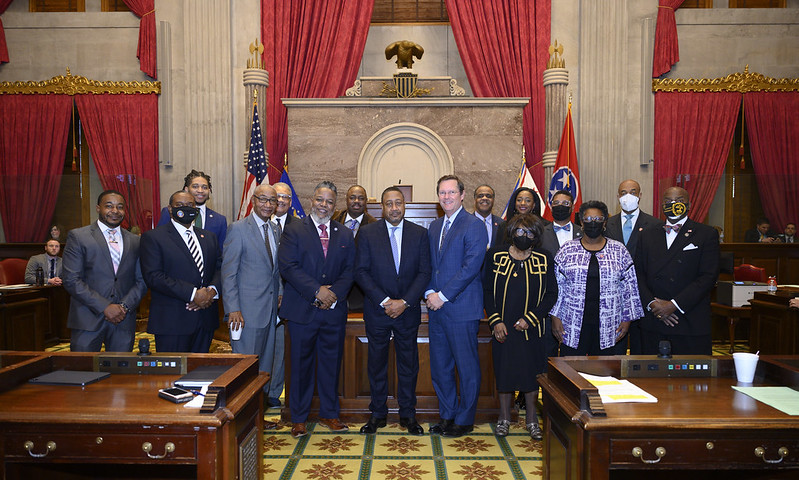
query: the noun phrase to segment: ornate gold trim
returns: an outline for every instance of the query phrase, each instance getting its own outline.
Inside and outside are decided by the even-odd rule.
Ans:
[[[81,94],[161,94],[161,81],[134,81],[130,82],[118,81],[103,81],[91,80],[81,76],[72,76],[68,67],[65,75],[57,76],[41,82],[32,81],[0,82],[0,94],[65,94],[71,96]]]
[[[785,78],[777,79],[749,71],[749,67],[747,64],[744,72],[738,72],[722,78],[710,79],[652,79],[652,92],[718,92],[723,91],[743,93],[761,91],[799,91],[799,78]]]

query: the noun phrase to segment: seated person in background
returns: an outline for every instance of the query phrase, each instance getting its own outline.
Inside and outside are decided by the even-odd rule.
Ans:
[[[744,241],[746,243],[774,243],[776,240],[776,236],[770,229],[770,223],[768,218],[762,217],[757,220],[757,228],[746,231]]]
[[[796,224],[792,222],[787,223],[784,229],[784,233],[777,236],[777,239],[783,243],[797,243],[797,240],[795,236],[796,232]]]
[[[49,239],[45,245],[45,253],[32,256],[28,262],[25,272],[25,283],[30,284],[36,284],[36,274],[37,268],[41,267],[44,275],[45,284],[50,285],[62,285],[61,275],[62,267],[62,258],[58,256],[60,249],[60,243],[54,239]]]
[[[61,232],[62,230],[59,225],[55,224],[53,224],[50,229],[49,232],[49,238],[47,239],[52,239],[56,240],[60,242],[61,240]]]

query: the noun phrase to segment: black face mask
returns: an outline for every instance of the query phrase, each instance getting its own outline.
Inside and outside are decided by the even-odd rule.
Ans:
[[[552,206],[551,208],[553,219],[557,221],[561,222],[568,219],[571,215],[571,207],[563,205]]]
[[[523,251],[529,249],[533,243],[533,239],[526,236],[513,236],[513,243],[518,249]]]
[[[662,208],[665,216],[673,222],[679,221],[682,217],[686,215],[689,206],[687,202],[686,203],[680,202],[671,202],[667,203],[664,203]]]
[[[199,209],[195,207],[187,206],[178,207],[172,208],[171,217],[177,222],[181,224],[186,225],[193,223],[195,219],[199,213]]]
[[[584,222],[582,226],[583,231],[586,236],[593,239],[597,238],[603,233],[604,229],[604,222]]]

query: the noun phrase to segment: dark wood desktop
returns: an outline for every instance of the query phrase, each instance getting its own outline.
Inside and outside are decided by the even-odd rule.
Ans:
[[[799,416],[790,416],[732,389],[736,383],[732,358],[718,358],[718,376],[709,378],[631,378],[631,382],[658,398],[658,403],[627,403],[603,404],[595,387],[576,372],[621,377],[622,357],[567,357],[550,359],[547,372],[538,377],[543,390],[544,442],[544,478],[552,480],[589,479],[593,480],[645,478],[649,480],[682,478],[721,479],[799,479]],[[754,386],[783,385],[799,389],[799,357],[760,357]]]
[[[171,386],[180,374],[113,374],[108,378],[84,387],[29,384],[28,379],[59,369],[91,371],[97,354],[28,352],[0,352],[0,479],[56,478],[65,479],[81,478],[258,479],[262,478],[262,450],[261,434],[263,427],[262,389],[269,375],[258,371],[257,357],[240,355],[187,355],[187,371],[201,365],[230,365],[230,369],[213,383],[202,409],[186,408],[158,397],[158,389]]]

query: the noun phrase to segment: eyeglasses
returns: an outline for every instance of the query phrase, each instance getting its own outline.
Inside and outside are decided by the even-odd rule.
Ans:
[[[291,199],[291,195],[287,194],[277,194],[277,197],[278,201],[287,201]]]
[[[521,236],[525,236],[531,239],[535,239],[535,234],[533,231],[522,228],[519,228],[514,231],[514,236],[521,237]]]
[[[583,223],[590,222],[597,222],[602,223],[606,220],[604,216],[586,216],[582,218],[583,222]]]
[[[264,204],[268,203],[275,204],[277,203],[277,199],[273,197],[255,196],[251,197],[255,199],[256,199],[257,202]]]
[[[553,201],[551,202],[551,206],[565,206],[569,207],[572,206],[572,202],[568,200],[563,200],[561,201]]]

